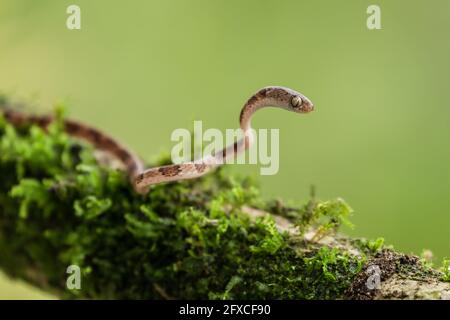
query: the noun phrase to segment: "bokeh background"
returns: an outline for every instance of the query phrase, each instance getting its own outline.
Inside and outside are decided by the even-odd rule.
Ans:
[[[280,170],[277,175],[260,177],[263,195],[268,198],[277,196],[302,204],[308,197],[310,184],[315,184],[320,199],[343,197],[354,209],[354,230],[344,230],[354,236],[383,237],[397,249],[418,254],[425,248],[433,250],[437,262],[449,255],[450,203],[450,110],[449,105],[450,43],[448,39],[450,29],[449,0],[417,1],[375,1],[382,9],[382,30],[369,31],[366,27],[366,8],[374,2],[363,0],[315,1],[231,0],[185,0],[131,1],[83,0],[60,1],[0,0],[0,91],[31,106],[35,112],[49,112],[56,103],[66,102],[71,116],[97,126],[118,137],[148,160],[171,148],[170,133],[176,128],[192,128],[194,120],[204,120],[204,127],[235,128],[241,106],[254,91],[265,85],[283,85],[299,90],[315,102],[316,112],[302,117],[270,108],[257,114],[253,123],[255,128],[280,128]],[[52,298],[44,293],[0,275],[0,298]],[[66,7],[74,3],[81,7],[82,30],[69,31],[66,27]],[[258,166],[233,166],[234,171],[254,175],[259,173]]]

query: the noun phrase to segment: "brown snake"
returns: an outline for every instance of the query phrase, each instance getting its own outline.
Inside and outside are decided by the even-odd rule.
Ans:
[[[251,131],[251,118],[254,113],[261,108],[271,106],[298,113],[307,113],[313,110],[313,103],[302,94],[288,88],[271,86],[260,89],[248,100],[242,109],[240,115],[240,127],[244,135],[242,139],[214,154],[195,161],[152,168],[144,170],[144,164],[138,156],[114,139],[101,131],[76,121],[70,120],[64,120],[65,131],[70,135],[88,141],[97,149],[108,152],[116,157],[125,165],[127,173],[135,190],[140,193],[146,193],[151,185],[166,182],[197,178],[209,172],[218,166],[224,164],[226,160],[246,150],[252,144],[253,138]],[[33,115],[28,115],[12,109],[1,110],[6,120],[14,126],[20,126],[26,124],[35,124],[45,130],[50,123],[54,121],[54,117],[46,115],[41,116]]]

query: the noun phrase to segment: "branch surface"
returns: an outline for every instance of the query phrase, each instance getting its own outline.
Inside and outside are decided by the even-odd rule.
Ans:
[[[62,298],[145,299],[429,299],[450,299],[449,275],[434,269],[418,257],[402,254],[384,246],[382,240],[355,239],[341,235],[337,231],[340,225],[347,222],[352,209],[341,199],[322,201],[312,198],[303,206],[289,207],[281,201],[266,201],[259,196],[257,184],[250,178],[236,177],[221,169],[201,179],[157,186],[146,196],[136,195],[122,171],[115,169],[107,156],[98,157],[92,147],[68,137],[57,122],[46,133],[36,127],[14,128],[0,117],[0,268],[11,277],[22,279]],[[81,268],[81,290],[67,289],[67,268],[70,264]],[[157,164],[164,164],[169,159],[163,159]]]

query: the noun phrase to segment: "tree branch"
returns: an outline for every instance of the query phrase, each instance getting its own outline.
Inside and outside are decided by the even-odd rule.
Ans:
[[[450,299],[450,284],[444,281],[449,275],[432,268],[419,258],[397,252],[384,246],[381,240],[354,239],[337,233],[338,226],[347,221],[351,208],[341,199],[320,202],[312,198],[306,205],[295,208],[286,207],[281,201],[265,201],[260,198],[257,186],[248,178],[238,178],[221,169],[201,179],[157,186],[146,196],[135,194],[123,172],[113,169],[108,159],[95,157],[92,148],[65,135],[56,124],[46,133],[35,127],[15,129],[0,118],[0,268],[11,277],[21,279],[63,298],[188,299],[192,298],[287,299]],[[81,289],[70,290],[67,286],[69,275],[66,271],[71,264],[81,268]]]

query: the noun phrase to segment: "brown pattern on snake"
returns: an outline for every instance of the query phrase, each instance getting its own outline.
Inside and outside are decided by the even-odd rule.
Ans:
[[[227,158],[234,157],[239,153],[250,147],[251,142],[250,129],[251,116],[258,110],[264,107],[272,106],[297,113],[307,113],[313,110],[313,104],[307,97],[289,88],[271,86],[260,90],[250,97],[242,109],[239,118],[240,126],[244,133],[244,138],[240,140],[207,158],[197,161],[148,169],[144,171],[143,163],[137,156],[111,137],[96,129],[72,120],[64,120],[65,131],[70,135],[84,139],[91,143],[97,148],[111,153],[123,162],[135,190],[140,193],[146,193],[150,185],[166,182],[200,177],[216,167],[223,164]],[[3,113],[6,120],[15,126],[21,126],[27,124],[35,124],[46,130],[49,124],[55,120],[52,116],[45,116],[26,115],[15,110],[5,109]]]
[[[127,149],[115,140],[99,130],[73,120],[64,120],[64,129],[69,135],[83,139],[89,142],[100,150],[108,152],[118,158],[125,166],[130,179],[134,183],[134,177],[139,173],[143,171],[144,166],[140,159],[132,152]],[[41,116],[35,115],[27,115],[12,109],[1,110],[6,120],[13,125],[17,127],[33,124],[38,126],[44,130],[54,121],[54,117],[46,115]],[[137,191],[141,189],[136,189]]]
[[[171,177],[177,176],[181,171],[181,166],[179,165],[172,165],[174,166],[169,166],[161,167],[157,170],[164,176]]]
[[[197,172],[203,172],[207,167],[207,165],[205,164],[196,164],[198,163],[194,164],[195,168]]]
[[[240,126],[244,133],[244,137],[240,140],[208,157],[192,162],[183,163],[179,165],[165,166],[160,175],[148,175],[147,173],[154,172],[157,168],[148,169],[135,183],[140,186],[149,186],[160,183],[170,181],[197,178],[207,173],[212,169],[225,163],[227,159],[235,156],[250,147],[252,141],[250,121],[253,114],[258,110],[264,107],[272,106],[297,113],[307,113],[313,110],[313,104],[307,97],[295,91],[288,88],[271,86],[260,90],[249,98],[242,109],[239,118],[240,122]]]

